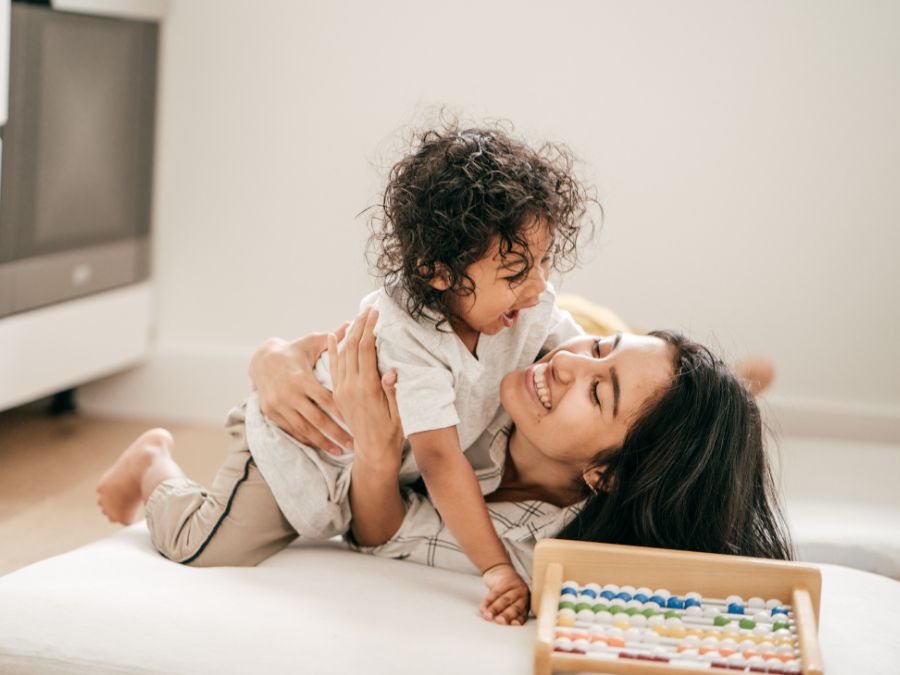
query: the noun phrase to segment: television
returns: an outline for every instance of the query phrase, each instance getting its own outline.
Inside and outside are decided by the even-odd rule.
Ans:
[[[0,166],[0,318],[137,282],[148,276],[159,25],[154,21],[60,11],[51,7],[13,2],[11,8],[9,54],[8,119],[2,130],[2,162]]]

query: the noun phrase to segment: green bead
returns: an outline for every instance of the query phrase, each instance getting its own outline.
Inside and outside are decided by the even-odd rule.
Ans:
[[[790,628],[790,624],[786,622],[774,622],[773,625],[772,629],[773,631],[781,629],[788,629]]]
[[[665,612],[664,617],[665,618],[667,619],[672,618],[677,618],[681,616],[681,614],[675,610],[674,609],[670,609]]]
[[[603,611],[608,610],[608,605],[601,603],[597,603],[592,606],[592,610],[596,613]]]
[[[655,610],[650,608],[646,608],[648,609],[644,609],[641,613],[646,617],[649,618],[658,614],[658,611]]]
[[[739,624],[740,628],[745,629],[752,629],[756,627],[756,623],[753,619],[744,618],[739,620]]]
[[[558,608],[558,609],[562,609],[566,608],[573,609],[575,608],[575,604],[571,602],[564,601],[559,603]]]
[[[592,609],[592,605],[588,603],[584,602],[582,602],[577,604],[574,608],[576,612],[579,612],[586,609]]]
[[[731,620],[727,617],[721,615],[717,615],[714,619],[714,626],[725,626],[729,624]]]
[[[625,611],[625,608],[622,607],[617,605],[614,605],[609,608],[609,612],[614,615]]]
[[[626,608],[625,612],[628,616],[632,616],[638,613],[638,609],[634,607],[628,607],[630,608]]]

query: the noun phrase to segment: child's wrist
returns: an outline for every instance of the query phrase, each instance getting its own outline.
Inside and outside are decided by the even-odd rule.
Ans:
[[[507,566],[513,569],[512,561],[506,560],[494,563],[493,563],[486,567],[480,572],[482,576],[486,575],[490,571],[503,566]]]

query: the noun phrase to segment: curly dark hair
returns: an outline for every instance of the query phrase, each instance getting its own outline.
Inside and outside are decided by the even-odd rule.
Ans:
[[[553,239],[552,256],[554,269],[567,272],[577,262],[576,243],[586,223],[593,234],[588,206],[599,203],[573,174],[573,155],[562,145],[546,143],[535,149],[514,138],[502,126],[461,128],[454,122],[416,134],[410,152],[392,167],[381,205],[376,207],[371,220],[370,252],[377,254],[375,268],[387,288],[399,287],[406,297],[407,310],[414,319],[425,318],[434,322],[439,329],[450,319],[453,297],[474,294],[474,281],[466,273],[467,267],[484,257],[497,242],[505,265],[516,271],[516,277],[525,280],[534,263],[527,244],[526,232],[535,221],[546,224]],[[447,291],[437,290],[429,283],[439,274],[446,274]]]

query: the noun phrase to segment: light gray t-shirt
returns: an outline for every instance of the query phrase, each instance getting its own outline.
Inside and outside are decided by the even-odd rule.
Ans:
[[[500,408],[499,383],[508,372],[530,365],[542,353],[583,332],[569,314],[556,306],[554,289],[548,285],[537,306],[521,311],[515,324],[494,335],[480,335],[474,356],[454,332],[438,330],[433,322],[413,319],[407,312],[402,298],[383,288],[368,295],[362,300],[360,308],[371,305],[380,311],[375,330],[379,369],[383,372],[397,370],[397,399],[404,435],[456,426],[461,450],[467,450],[495,418]],[[420,476],[412,453],[406,452],[400,474],[403,483]],[[321,383],[331,389],[330,371],[326,351],[317,363],[315,373]],[[475,471],[495,469],[492,462],[473,453],[466,454]]]

